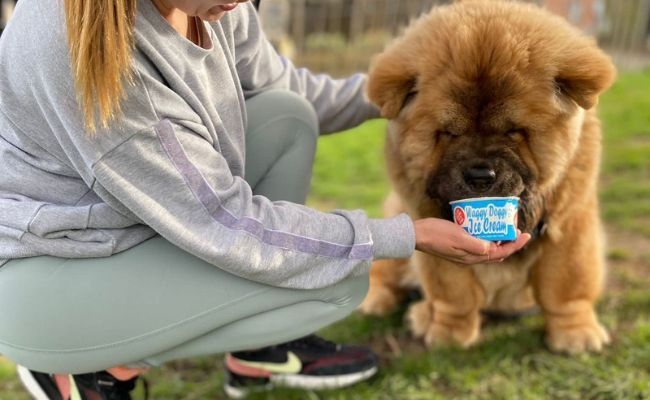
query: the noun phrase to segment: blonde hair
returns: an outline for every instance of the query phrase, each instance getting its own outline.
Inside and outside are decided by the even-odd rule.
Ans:
[[[77,96],[84,118],[86,127],[89,134],[95,133],[97,121],[105,128],[111,119],[121,112],[120,103],[125,91],[124,84],[131,81],[131,70],[133,38],[137,0],[65,0],[66,23],[71,65]]]

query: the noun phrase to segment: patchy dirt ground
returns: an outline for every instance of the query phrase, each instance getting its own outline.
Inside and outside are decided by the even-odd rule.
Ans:
[[[605,290],[607,294],[615,294],[626,289],[632,282],[636,286],[647,287],[650,291],[650,238],[646,236],[632,233],[611,226],[607,228],[608,250],[608,257],[607,261],[608,273],[607,284]]]

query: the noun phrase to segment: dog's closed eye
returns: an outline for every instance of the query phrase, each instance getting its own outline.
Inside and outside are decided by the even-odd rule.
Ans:
[[[401,107],[400,110],[402,110],[407,106],[415,99],[419,92],[415,89],[411,89],[406,95],[404,99]]]
[[[510,139],[516,142],[520,142],[526,138],[527,133],[525,128],[512,128],[505,132],[506,136]]]

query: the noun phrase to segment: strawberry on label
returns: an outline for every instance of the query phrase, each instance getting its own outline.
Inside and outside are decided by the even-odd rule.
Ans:
[[[462,226],[465,221],[466,217],[464,212],[462,208],[458,207],[456,207],[454,211],[454,219],[457,224]]]

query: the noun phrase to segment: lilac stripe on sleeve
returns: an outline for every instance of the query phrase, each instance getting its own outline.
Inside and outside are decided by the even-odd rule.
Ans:
[[[182,176],[190,189],[215,221],[228,229],[245,232],[257,238],[265,244],[289,250],[316,255],[336,258],[357,259],[372,259],[372,243],[345,245],[327,242],[290,233],[266,229],[260,221],[245,216],[237,217],[224,208],[218,196],[195,165],[190,161],[177,137],[170,120],[161,120],[154,128],[162,145],[168,156]]]

